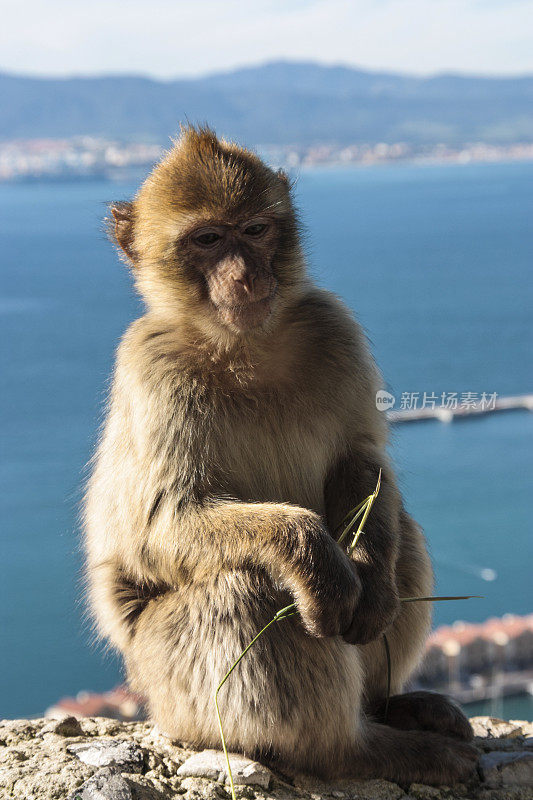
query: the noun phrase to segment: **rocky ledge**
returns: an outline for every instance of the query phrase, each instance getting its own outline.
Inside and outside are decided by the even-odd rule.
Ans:
[[[172,742],[148,722],[125,723],[103,718],[77,719],[70,717],[61,720],[39,719],[0,722],[0,798],[19,800],[147,800],[229,800],[230,796],[223,754],[213,750],[197,752]],[[320,800],[325,797],[340,800],[431,800],[461,798],[472,800],[533,800],[533,724],[520,721],[507,722],[485,717],[472,719],[480,756],[478,775],[469,785],[436,788],[415,784],[405,788],[384,780],[322,782],[307,776],[287,776],[274,773],[264,766],[239,756],[232,756],[232,769],[238,798],[249,800]]]

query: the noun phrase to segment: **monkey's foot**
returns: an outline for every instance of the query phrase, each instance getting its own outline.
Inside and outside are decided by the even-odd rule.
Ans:
[[[386,724],[397,729],[408,730],[423,730],[434,731],[444,735],[468,741],[473,738],[473,732],[469,722],[458,705],[448,697],[437,693],[422,691],[418,691],[390,697],[389,702]],[[377,710],[378,719],[384,722],[385,702]]]
[[[455,783],[469,781],[475,774],[479,754],[474,746],[466,742],[425,730],[398,730],[382,724],[369,723],[365,729],[365,740],[362,747],[355,754],[355,774],[359,777],[366,776],[379,777],[401,783],[425,783],[435,785],[451,785]]]

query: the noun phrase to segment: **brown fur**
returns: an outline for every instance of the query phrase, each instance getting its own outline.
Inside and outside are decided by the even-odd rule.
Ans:
[[[384,726],[371,718],[385,696],[386,667],[380,634],[386,629],[392,656],[394,693],[398,693],[420,659],[431,618],[428,604],[399,605],[399,596],[429,595],[433,579],[422,533],[405,511],[386,454],[387,426],[373,399],[381,381],[360,328],[342,302],[312,284],[306,274],[288,182],[248,151],[217,139],[211,131],[188,129],[144,184],[133,203],[113,206],[114,232],[149,311],[130,326],[119,348],[107,420],[87,493],[85,523],[90,597],[100,631],[123,653],[131,686],[147,695],[152,716],[171,735],[200,747],[220,745],[213,700],[216,684],[247,643],[278,609],[295,599],[300,615],[275,625],[253,648],[221,692],[220,699],[229,748],[268,758],[286,767],[325,775],[373,775],[401,781],[448,782],[466,777],[475,758],[469,745],[441,735]],[[383,471],[382,489],[351,561],[331,535],[346,512],[373,490],[380,467]],[[418,714],[414,726],[439,729],[439,714]],[[221,238],[205,248],[197,238],[206,228]],[[265,232],[254,239],[249,219],[267,220]],[[400,708],[410,708],[407,694]]]

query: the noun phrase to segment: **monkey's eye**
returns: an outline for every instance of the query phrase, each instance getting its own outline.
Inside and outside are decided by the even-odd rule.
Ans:
[[[244,233],[248,236],[254,237],[258,237],[264,233],[268,226],[266,223],[257,222],[247,226],[244,230]]]
[[[219,234],[214,231],[209,231],[197,235],[193,237],[193,241],[197,244],[204,247],[209,247],[213,245],[217,242],[222,238]]]

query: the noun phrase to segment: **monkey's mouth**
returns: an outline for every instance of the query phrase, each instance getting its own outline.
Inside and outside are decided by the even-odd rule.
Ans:
[[[275,295],[274,291],[268,296],[258,301],[250,301],[240,304],[218,304],[217,307],[218,312],[224,324],[240,331],[248,330],[259,327],[266,322],[272,313]]]

